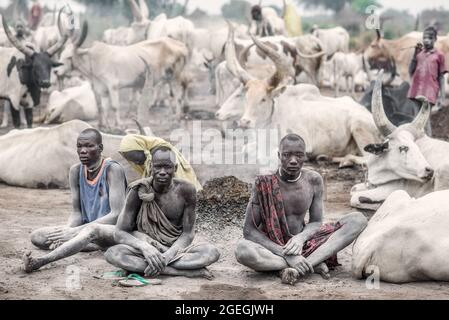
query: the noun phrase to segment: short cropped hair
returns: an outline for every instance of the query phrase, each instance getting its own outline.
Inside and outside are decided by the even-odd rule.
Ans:
[[[92,128],[87,128],[81,132],[79,136],[83,135],[84,134],[90,134],[94,135],[96,143],[98,144],[102,144],[102,136],[100,132],[96,129]]]
[[[151,150],[151,153],[152,159],[156,153],[156,152],[160,151],[164,152],[168,152],[167,151],[171,153],[171,157],[175,164],[176,162],[176,156],[172,149],[170,147],[164,146],[160,146],[156,147]]]
[[[288,134],[281,138],[280,142],[279,143],[279,148],[280,150],[283,143],[285,140],[292,141],[297,141],[301,142],[304,146],[305,148],[305,142],[303,138],[297,134],[293,133],[288,133]]]
[[[434,26],[429,26],[425,28],[423,34],[426,33],[432,33],[434,39],[438,38],[437,37],[437,31]]]

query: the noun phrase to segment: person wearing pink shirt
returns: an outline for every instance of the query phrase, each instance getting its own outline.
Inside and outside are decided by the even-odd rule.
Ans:
[[[411,62],[409,66],[409,73],[411,80],[411,85],[408,93],[408,97],[420,106],[421,104],[415,97],[423,96],[427,98],[431,106],[437,105],[437,107],[442,106],[445,97],[444,78],[444,73],[448,72],[445,63],[445,58],[442,52],[433,47],[437,38],[437,32],[435,28],[431,26],[425,29],[423,33],[423,42],[416,45],[414,54]],[[431,136],[431,131],[430,120],[427,124],[426,131],[429,136]]]

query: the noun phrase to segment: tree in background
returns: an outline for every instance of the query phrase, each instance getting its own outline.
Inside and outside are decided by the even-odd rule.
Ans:
[[[312,7],[316,8],[321,6],[327,9],[331,10],[335,13],[339,12],[344,8],[346,3],[350,4],[353,10],[360,14],[365,14],[365,11],[368,6],[373,5],[381,7],[377,0],[296,0],[296,3],[303,4],[307,7]]]
[[[300,4],[304,4],[307,7],[312,7],[316,8],[321,6],[327,9],[331,10],[335,13],[339,12],[344,6],[346,2],[349,2],[349,0],[296,0],[296,2]]]
[[[366,15],[366,8],[368,8],[370,6],[382,7],[382,5],[376,0],[355,0],[351,1],[351,6],[354,11],[362,15]]]
[[[225,4],[221,7],[221,11],[224,18],[237,20],[242,22],[247,20],[248,16],[247,15],[250,11],[251,7],[250,3],[244,0],[231,0],[230,2]]]

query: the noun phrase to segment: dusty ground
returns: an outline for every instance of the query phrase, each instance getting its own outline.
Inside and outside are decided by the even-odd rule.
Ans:
[[[162,277],[163,285],[129,289],[120,287],[111,281],[98,280],[92,277],[115,269],[104,260],[101,252],[81,253],[45,267],[27,276],[21,270],[21,256],[26,249],[33,249],[36,256],[45,253],[32,247],[29,241],[30,232],[38,227],[64,224],[71,210],[69,190],[33,190],[0,185],[0,299],[416,299],[449,299],[449,284],[432,282],[397,285],[381,283],[379,289],[368,289],[364,280],[356,280],[351,277],[351,247],[346,248],[338,256],[342,266],[332,272],[332,278],[327,281],[316,275],[309,276],[294,287],[282,285],[275,274],[255,273],[237,263],[232,253],[242,233],[241,229],[245,198],[248,194],[247,185],[232,178],[212,181],[206,188],[207,192],[199,197],[197,229],[197,240],[206,240],[215,244],[221,252],[220,260],[210,268],[216,278],[212,280]],[[349,206],[349,191],[352,185],[363,180],[363,172],[359,169],[341,169],[324,163],[308,165],[326,176],[325,221],[335,221],[352,210]],[[251,183],[259,169],[253,165],[194,165],[195,169],[202,183],[217,177],[235,176],[247,183]],[[156,108],[149,124],[157,135],[168,138],[172,130],[180,127],[179,123],[175,122],[167,109]],[[192,110],[214,111],[213,100],[210,96],[195,98],[192,104]],[[202,120],[203,128],[220,128],[221,124],[214,120]],[[235,190],[236,183],[240,191],[229,196],[230,190]],[[191,122],[186,121],[180,125],[188,128]],[[196,89],[204,94],[206,89],[200,86]],[[76,274],[80,275],[79,282],[73,280]]]

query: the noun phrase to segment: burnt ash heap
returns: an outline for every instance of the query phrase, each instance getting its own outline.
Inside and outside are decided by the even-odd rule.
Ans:
[[[439,110],[439,111],[432,114],[431,115],[432,137],[444,140],[449,141],[449,107],[444,107]]]
[[[234,225],[242,228],[245,215],[246,207],[250,197],[251,191],[251,185],[240,180],[233,176],[227,176],[208,180],[203,186],[203,190],[198,192],[196,209],[198,229],[207,231],[223,229],[226,226]]]

